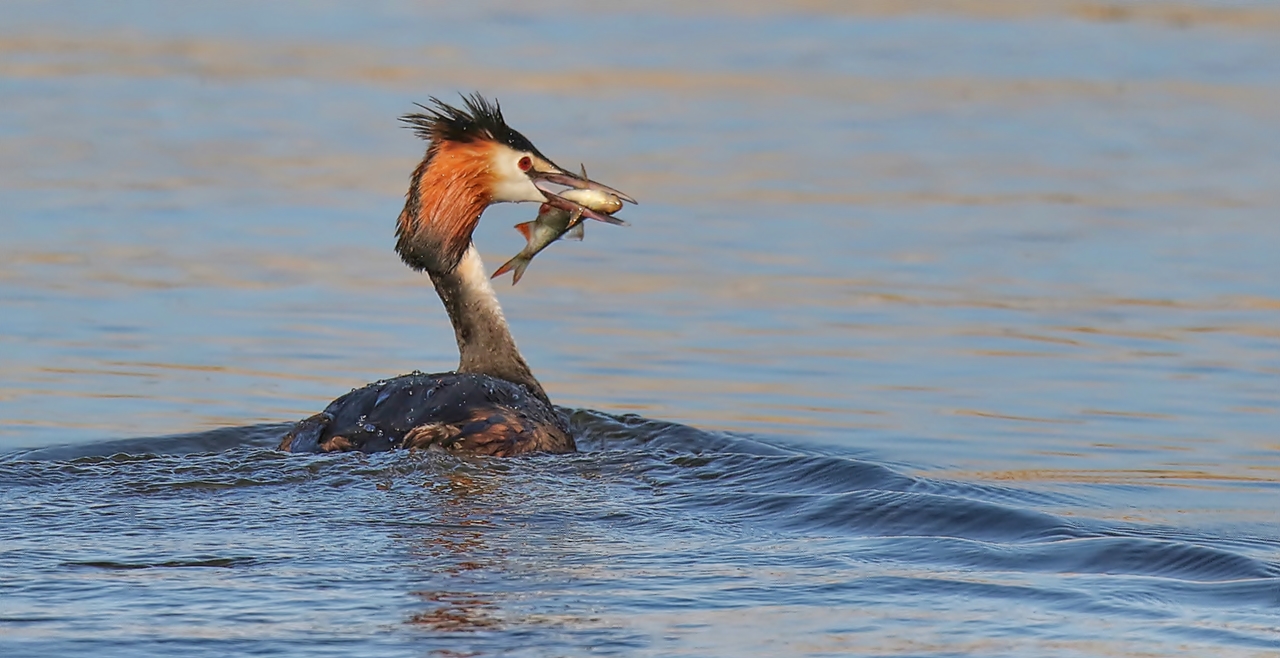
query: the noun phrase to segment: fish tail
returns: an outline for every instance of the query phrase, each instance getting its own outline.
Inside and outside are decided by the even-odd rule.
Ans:
[[[516,256],[505,263],[494,272],[491,278],[496,278],[510,271],[514,270],[513,285],[519,281],[530,260],[529,258],[524,258],[520,256]]]
[[[524,259],[515,265],[513,275],[513,286],[519,282],[522,277],[525,270],[531,261],[531,259]]]
[[[496,278],[511,270],[518,259],[514,258],[501,265],[491,276],[491,278]]]

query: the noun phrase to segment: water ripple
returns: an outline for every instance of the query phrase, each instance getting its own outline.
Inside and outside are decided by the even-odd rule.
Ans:
[[[281,592],[271,612],[232,611],[203,623],[226,629],[257,613],[282,630],[306,616],[399,619],[406,627],[454,636],[482,632],[546,638],[550,633],[600,637],[588,611],[600,605],[644,616],[675,608],[708,611],[724,606],[835,606],[931,600],[964,600],[980,608],[1029,607],[1070,615],[1109,615],[1181,627],[1190,615],[1226,615],[1243,605],[1265,616],[1280,614],[1280,539],[1261,537],[1235,544],[1181,529],[1056,514],[1088,496],[917,476],[901,465],[642,418],[576,410],[571,416],[583,453],[490,461],[428,452],[291,456],[269,448],[284,426],[268,425],[14,453],[1,457],[0,563],[11,576],[2,623],[68,628],[85,620],[61,601],[110,596],[114,606],[140,607],[143,596],[174,600],[179,588],[202,588],[210,605],[225,605],[262,585]],[[316,605],[315,595],[350,592],[384,602],[386,611],[331,602]],[[1225,632],[1240,646],[1255,646],[1262,636],[1242,619]],[[86,576],[108,588],[96,594],[75,581]],[[212,571],[233,574],[230,581],[210,580]],[[603,634],[622,647],[624,635]]]

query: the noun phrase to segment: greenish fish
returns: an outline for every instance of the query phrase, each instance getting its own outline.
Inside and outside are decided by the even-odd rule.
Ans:
[[[582,210],[566,210],[543,203],[536,218],[514,226],[527,241],[525,248],[494,272],[492,279],[513,270],[513,285],[518,283],[528,265],[535,256],[552,243],[566,236],[570,239],[583,240],[584,230]],[[610,193],[592,189],[569,189],[559,195],[590,210],[610,215],[622,208],[622,201]]]

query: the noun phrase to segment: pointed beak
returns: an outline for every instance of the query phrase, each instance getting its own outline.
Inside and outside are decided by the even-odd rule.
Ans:
[[[628,195],[608,186],[589,179],[584,175],[577,175],[562,169],[552,164],[553,170],[546,171],[532,170],[528,172],[535,186],[547,198],[546,203],[557,208],[602,222],[618,225],[627,225],[624,221],[596,211],[561,196],[547,186],[556,185],[577,189],[585,189],[603,192],[614,196],[621,200],[634,204],[638,202]]]

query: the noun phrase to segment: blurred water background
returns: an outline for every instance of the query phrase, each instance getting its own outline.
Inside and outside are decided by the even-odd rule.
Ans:
[[[730,2],[96,2],[9,0],[0,19],[0,635],[4,656],[90,655],[1275,656],[1280,635],[1280,7],[1273,2],[1021,0]],[[486,462],[417,455],[286,457],[270,449],[284,422],[310,415],[350,387],[411,370],[446,370],[457,364],[452,332],[427,280],[403,267],[392,250],[394,220],[423,145],[395,121],[417,102],[474,90],[500,98],[508,120],[553,159],[637,196],[628,228],[588,225],[585,242],[556,244],[535,260],[519,286],[496,282],[517,341],[554,400],[575,411],[582,455]],[[512,227],[536,211],[526,205],[490,208],[475,238],[492,270],[524,244]]]

